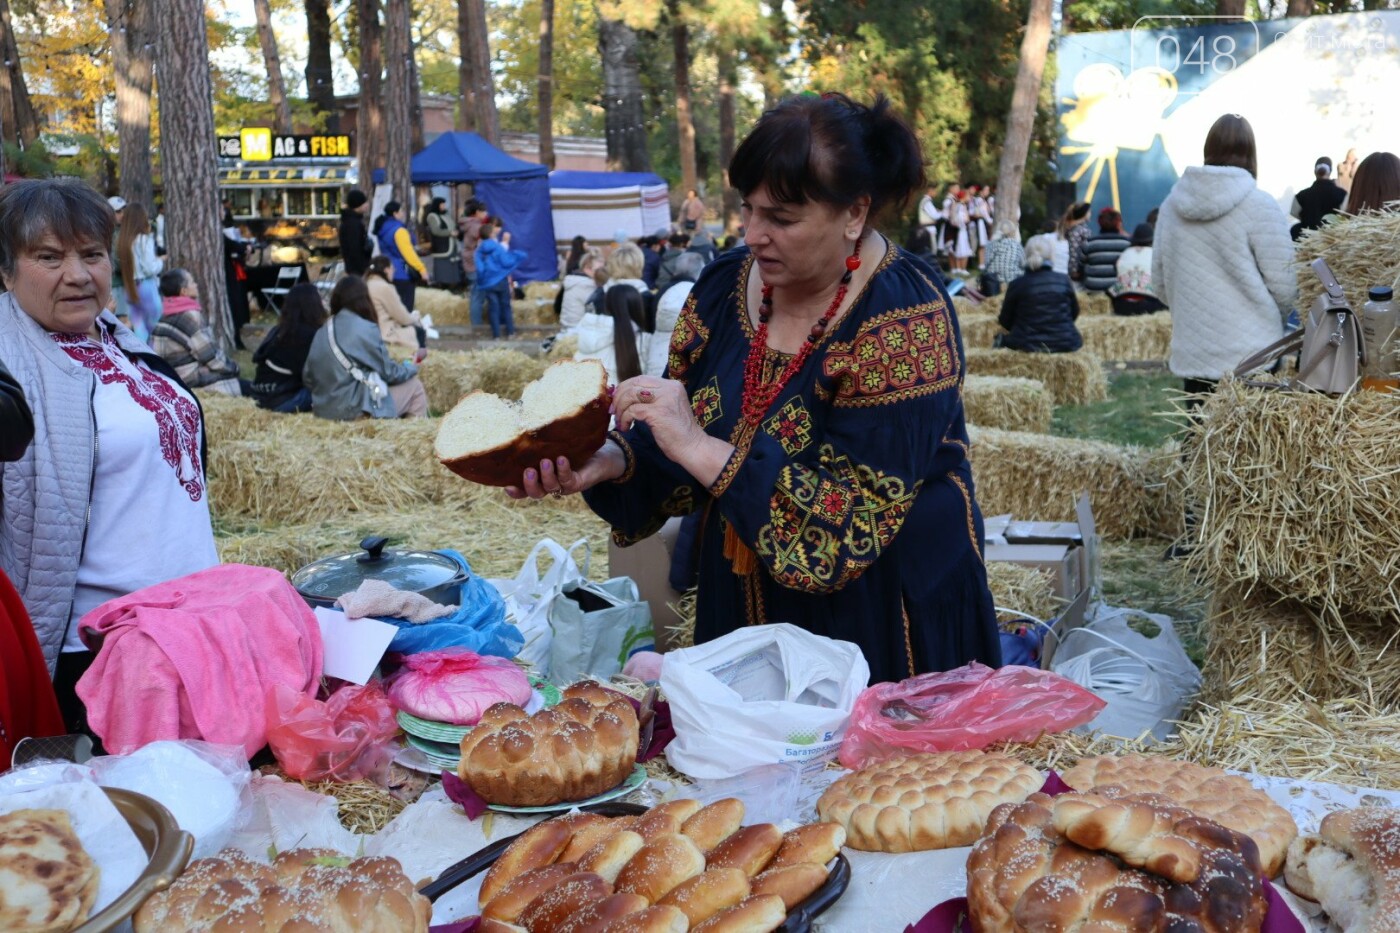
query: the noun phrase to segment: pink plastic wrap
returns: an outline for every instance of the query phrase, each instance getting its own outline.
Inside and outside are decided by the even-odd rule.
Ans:
[[[924,674],[896,683],[880,683],[866,689],[857,698],[838,758],[844,767],[854,770],[881,759],[906,752],[950,751],[981,748],[998,741],[1034,741],[1041,733],[1062,731],[1091,721],[1106,704],[1090,691],[1057,674],[1023,666],[1009,666],[996,670],[976,662],[947,672]]]
[[[451,648],[414,654],[406,657],[404,667],[389,683],[389,697],[395,707],[425,720],[472,726],[490,706],[503,701],[523,706],[531,697],[531,688],[525,673],[511,660],[479,655],[467,649]]]
[[[283,770],[293,778],[305,781],[337,781],[380,780],[392,759],[398,727],[388,698],[376,682],[365,686],[345,685],[321,703],[278,684],[269,691],[266,707],[269,745]]]

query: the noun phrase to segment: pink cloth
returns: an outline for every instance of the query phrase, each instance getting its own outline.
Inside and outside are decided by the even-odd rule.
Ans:
[[[199,311],[201,307],[198,299],[186,296],[163,296],[162,316],[172,316],[192,310]]]
[[[95,662],[77,684],[77,693],[86,705],[89,722],[110,754],[126,754],[157,739],[195,739],[243,746],[250,758],[266,743],[265,697],[272,686],[281,683],[310,696],[317,690],[322,671],[322,646],[319,628],[311,610],[281,574],[274,570],[235,564],[224,564],[108,601],[82,618],[82,627],[95,630],[103,640]]]

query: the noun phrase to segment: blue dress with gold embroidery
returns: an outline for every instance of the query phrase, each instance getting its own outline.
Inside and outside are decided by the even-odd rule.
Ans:
[[[624,547],[654,533],[670,517],[705,511],[700,537],[696,642],[711,640],[744,625],[783,622],[862,646],[875,683],[956,667],[973,660],[999,666],[1000,644],[982,556],[983,526],[974,495],[962,401],[963,353],[955,318],[938,276],[912,255],[892,247],[861,294],[775,401],[755,433],[740,420],[744,365],[754,333],[745,298],[752,261],[747,249],[729,250],[707,268],[692,291],[673,334],[667,376],[685,383],[698,421],[707,432],[735,444],[736,451],[714,484],[707,489],[661,453],[645,424],[613,435],[628,455],[627,475],[584,493],[591,508],[612,525],[614,539]],[[757,567],[741,575],[725,555],[726,532],[752,550]],[[763,377],[776,378],[790,357],[770,349]]]

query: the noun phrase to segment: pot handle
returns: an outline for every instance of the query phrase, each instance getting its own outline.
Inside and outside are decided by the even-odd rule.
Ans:
[[[388,538],[380,536],[369,536],[361,540],[360,545],[367,553],[356,558],[359,563],[373,563],[384,559],[382,552],[388,542]]]

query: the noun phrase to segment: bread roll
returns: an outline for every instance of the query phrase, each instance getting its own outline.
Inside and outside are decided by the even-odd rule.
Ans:
[[[800,826],[784,834],[782,844],[775,858],[768,866],[768,870],[806,863],[825,865],[835,857],[845,843],[847,835],[845,828],[837,823],[815,823]]]
[[[1318,901],[1336,926],[1346,933],[1400,933],[1400,809],[1388,807],[1365,807],[1332,812],[1322,819],[1318,834],[1299,837],[1289,849],[1286,876],[1290,888],[1302,896]]]
[[[458,775],[488,802],[516,806],[537,806],[587,798],[617,786],[629,776],[635,766],[639,736],[637,718],[628,699],[589,681],[566,688],[561,703],[524,718],[502,703],[490,708],[480,723],[462,738]]]
[[[775,895],[752,896],[736,906],[723,911],[693,929],[692,933],[768,933],[781,927],[786,920],[786,911],[781,898]]]
[[[478,904],[483,907],[498,896],[508,882],[527,871],[552,864],[557,861],[572,837],[572,830],[568,825],[558,820],[549,820],[537,824],[523,833],[501,854],[488,871],[481,885]]]
[[[602,933],[687,933],[688,923],[684,914],[676,908],[668,906],[654,906],[627,916],[604,927]]]
[[[481,911],[481,916],[511,922],[517,921],[526,907],[537,897],[550,890],[564,879],[579,872],[577,864],[570,862],[560,862],[527,871],[510,880],[501,890]]]
[[[632,828],[648,841],[660,836],[681,832],[686,821],[698,813],[703,806],[697,800],[682,798],[658,805],[638,817],[637,824]]]
[[[613,893],[611,887],[598,875],[590,873],[577,873],[565,878],[530,902],[520,914],[519,921],[531,933],[555,933],[573,914]]]
[[[705,870],[706,864],[705,856],[691,839],[678,833],[658,837],[645,845],[619,873],[615,886],[618,891],[640,894],[654,905],[675,887]]]
[[[628,830],[624,830],[600,842],[580,859],[580,869],[597,873],[610,883],[615,884],[619,873],[645,845],[645,841],[638,833]]]
[[[476,933],[530,933],[525,927],[516,924],[489,918],[481,918],[476,928]]]
[[[645,898],[631,893],[615,893],[585,907],[571,915],[558,929],[555,933],[600,933],[610,924],[622,918],[646,909],[649,905]]]
[[[736,798],[726,798],[705,806],[687,819],[682,826],[682,833],[693,839],[702,851],[707,852],[742,826],[745,810],[744,804]]]
[[[1175,808],[1162,808],[1143,803],[1095,801],[1074,795],[1062,795],[1053,808],[1053,826],[1067,839],[1088,849],[1106,851],[1118,856],[1129,866],[1141,868],[1176,883],[1189,884],[1199,878],[1203,862],[1203,850],[1175,831],[1186,812]]]
[[[748,877],[738,868],[719,868],[705,871],[679,885],[661,899],[660,904],[677,907],[685,913],[691,925],[699,924],[720,911],[736,905],[750,895],[750,885]]]
[[[598,843],[618,832],[620,828],[610,818],[592,813],[578,813],[564,818],[573,829],[573,835],[567,847],[560,857],[560,861],[577,861]]]
[[[491,394],[476,391],[459,401],[442,419],[435,441],[435,451],[441,462],[458,475],[473,482],[493,486],[519,485],[526,468],[538,468],[542,460],[566,457],[576,466],[584,462],[604,444],[610,419],[606,369],[597,360],[565,361],[553,363],[540,378],[525,387],[519,403],[506,402]]]
[[[68,811],[56,809],[18,809],[0,817],[0,930],[46,930],[65,931],[82,925],[87,919],[96,898],[100,874],[98,866],[83,847],[72,827]]]
[[[766,868],[782,845],[784,834],[773,825],[764,823],[741,828],[711,850],[706,859],[707,866],[711,868],[733,867],[742,870],[749,877],[755,876]]]
[[[757,895],[773,894],[782,898],[786,910],[791,910],[809,897],[827,881],[828,873],[824,866],[810,863],[799,863],[791,866],[766,870],[755,877],[752,883],[752,894]]]

